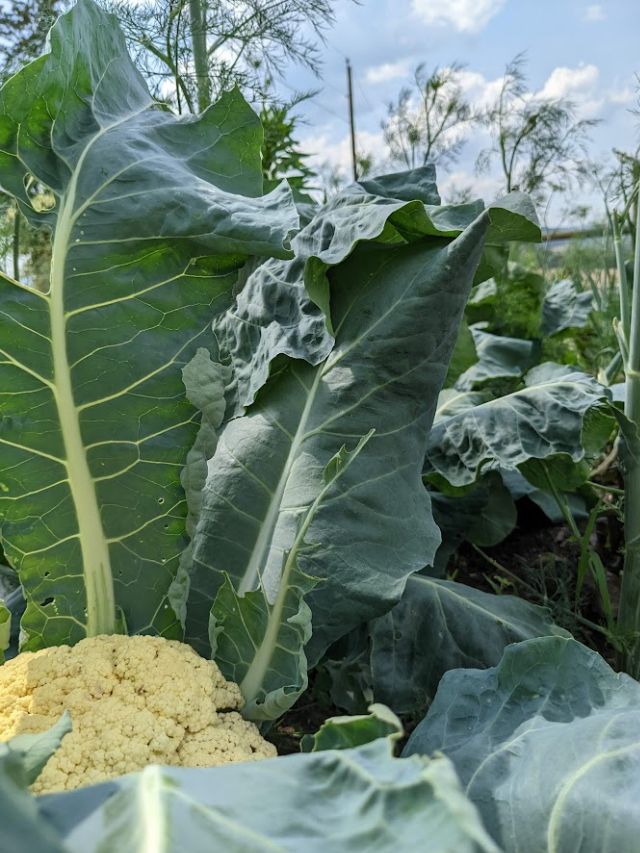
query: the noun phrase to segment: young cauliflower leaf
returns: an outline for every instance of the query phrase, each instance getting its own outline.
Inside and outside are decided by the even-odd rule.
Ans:
[[[353,187],[342,194],[294,238],[295,261],[265,264],[248,280],[233,309],[213,324],[222,361],[232,366],[229,394],[235,415],[223,426],[209,470],[194,536],[186,637],[206,653],[211,608],[218,663],[226,674],[246,686],[248,700],[265,693],[280,697],[276,703],[264,696],[259,713],[274,717],[283,711],[281,688],[291,701],[303,679],[290,680],[278,665],[275,652],[264,660],[264,620],[295,587],[311,609],[313,629],[305,654],[313,666],[331,643],[357,625],[383,613],[399,599],[407,577],[431,561],[439,543],[420,469],[432,416],[471,283],[487,239],[503,231],[505,208],[428,208],[420,201],[389,201]],[[326,465],[344,445],[351,449],[371,428],[376,431],[339,478],[326,489]],[[242,608],[248,642],[238,646],[230,627]],[[301,573],[320,580],[306,595],[294,574],[282,569],[295,564]],[[301,628],[303,609],[287,611],[288,624]],[[219,605],[221,588],[230,593],[223,625]],[[238,676],[238,667],[262,672],[261,681]],[[312,507],[302,548],[297,532]],[[316,322],[329,309],[331,333]],[[307,335],[293,335],[303,313]],[[339,223],[351,237],[346,244]],[[300,645],[306,634],[298,630]]]
[[[368,713],[354,716],[338,716],[327,719],[315,734],[304,736],[301,741],[301,747],[303,752],[315,752],[333,749],[347,749],[363,745],[382,738],[388,738],[390,745],[394,744],[402,738],[404,733],[402,723],[393,711],[383,704],[375,703],[368,707]]]
[[[355,461],[373,435],[371,430],[350,452],[344,445],[328,462],[323,473],[323,485],[303,517],[290,549],[284,552],[282,568],[278,590],[272,602],[263,587],[238,595],[228,575],[217,595],[211,612],[210,639],[214,656],[227,675],[240,685],[245,702],[242,713],[251,719],[275,719],[287,710],[307,688],[307,662],[304,649],[312,634],[310,609],[304,597],[313,589],[317,581],[300,570],[298,564],[307,553],[313,556],[315,545],[306,543],[305,539],[317,512],[340,478]]]
[[[180,627],[166,597],[185,541],[185,502],[179,475],[197,430],[197,411],[185,398],[179,370],[209,336],[212,316],[227,307],[238,268],[249,254],[287,256],[282,243],[298,220],[286,188],[261,199],[260,122],[236,91],[198,117],[180,120],[154,102],[129,58],[116,20],[88,0],[82,0],[52,28],[49,52],[24,68],[0,90],[0,182],[32,222],[53,229],[50,291],[44,295],[4,277],[0,281],[0,513],[4,551],[18,569],[28,604],[22,623],[28,649],[80,640],[84,636],[116,631],[121,613],[128,631],[172,634]],[[49,188],[56,202],[51,210],[34,210],[27,187],[34,181]]]

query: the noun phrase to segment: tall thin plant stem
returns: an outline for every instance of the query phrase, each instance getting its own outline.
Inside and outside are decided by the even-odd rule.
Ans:
[[[15,209],[15,213],[12,245],[13,263],[13,276],[16,281],[20,281],[20,242],[21,220],[21,214],[18,206],[16,202]]]
[[[624,472],[625,510],[625,554],[619,606],[619,626],[625,641],[625,649],[622,662],[625,670],[634,677],[640,677],[640,213],[636,207],[636,233],[631,301],[630,326],[628,340],[628,355],[625,366],[626,383],[625,398],[625,414],[630,421],[639,440],[627,443]],[[621,285],[625,279],[621,273]]]
[[[206,36],[206,13],[205,0],[189,0],[191,38],[196,81],[198,111],[203,112],[211,103],[211,86],[209,76]]]

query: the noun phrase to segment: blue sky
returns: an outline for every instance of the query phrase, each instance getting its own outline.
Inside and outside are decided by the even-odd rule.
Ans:
[[[379,127],[388,103],[411,78],[413,69],[421,61],[430,67],[460,61],[468,67],[463,82],[472,101],[479,103],[495,92],[507,62],[520,52],[527,51],[531,89],[550,97],[564,94],[576,100],[581,116],[603,120],[593,134],[592,155],[603,159],[614,145],[629,150],[639,144],[638,119],[628,112],[636,103],[636,75],[640,70],[638,39],[640,35],[640,0],[610,0],[596,4],[585,0],[382,0],[364,0],[358,5],[338,0],[336,26],[327,34],[322,81],[318,81],[298,68],[288,71],[281,92],[318,86],[322,92],[300,109],[307,123],[299,133],[306,150],[314,154],[315,163],[328,162],[346,169],[349,163],[347,112],[345,93],[345,57],[349,57],[354,68],[356,113],[359,147],[383,160],[385,152]],[[490,196],[496,187],[494,178],[474,176],[474,158],[483,141],[476,132],[458,164],[439,179],[445,188],[471,184],[478,193]],[[549,215],[561,215],[558,202]]]

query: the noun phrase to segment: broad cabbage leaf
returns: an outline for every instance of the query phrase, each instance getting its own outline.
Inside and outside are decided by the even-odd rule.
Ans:
[[[0,515],[3,550],[18,570],[28,605],[22,620],[26,649],[77,641],[86,635],[121,630],[179,635],[182,627],[167,597],[185,539],[186,505],[179,474],[197,431],[198,411],[184,396],[180,371],[199,347],[211,341],[211,317],[228,307],[239,268],[250,254],[288,256],[283,245],[298,219],[287,187],[261,198],[260,123],[238,92],[231,92],[200,116],[180,119],[155,102],[128,55],[117,21],[89,0],[82,0],[52,28],[47,52],[7,81],[0,92],[0,183],[34,224],[53,230],[50,291],[44,295],[4,276],[0,277]],[[45,188],[56,203],[48,210],[31,204],[33,187]]]
[[[305,754],[205,769],[150,768],[107,784],[72,793],[38,798],[41,820],[57,830],[69,853],[96,853],[103,850],[160,849],[169,853],[191,850],[223,850],[229,853],[256,851],[359,853],[394,853],[398,850],[422,849],[427,838],[431,853],[497,853],[497,849],[484,830],[473,806],[462,796],[451,764],[444,758],[426,759],[418,756],[408,760],[392,758],[388,741],[382,738],[361,748]]]
[[[462,486],[472,483],[482,474],[494,469],[515,469],[529,460],[540,460],[563,455],[572,463],[581,460],[585,453],[585,428],[590,414],[607,405],[607,391],[591,377],[568,366],[545,363],[529,371],[522,389],[495,399],[483,399],[481,393],[447,390],[441,397],[427,446],[427,471],[433,471],[453,486]]]
[[[488,667],[499,663],[506,646],[523,640],[550,635],[569,635],[554,624],[545,609],[511,595],[494,595],[454,581],[437,579],[418,573],[409,578],[401,601],[388,613],[373,622],[371,626],[371,684],[376,701],[389,704],[399,713],[416,717],[423,714],[435,695],[442,676],[450,670],[465,667]]]
[[[640,684],[623,674],[615,673],[598,654],[571,639],[553,638],[532,640],[509,647],[498,667],[483,671],[458,669],[445,675],[427,716],[412,734],[403,755],[445,753],[454,764],[469,798],[476,804],[490,833],[506,853],[575,853],[618,853],[637,850],[640,826]]]

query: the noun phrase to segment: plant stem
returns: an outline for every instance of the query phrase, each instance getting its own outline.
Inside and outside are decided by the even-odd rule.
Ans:
[[[507,568],[489,555],[481,548],[473,543],[469,543],[474,550],[491,566],[496,570],[528,589],[530,593],[534,594],[537,598],[541,595],[534,587],[518,575]]]
[[[622,242],[618,218],[617,214],[614,212],[611,219],[614,237],[614,248],[619,277],[620,320],[622,325],[622,332],[626,341],[630,335],[631,323],[629,297],[629,289],[622,249]]]
[[[20,243],[21,215],[20,210],[16,202],[15,208],[15,212],[13,236],[13,276],[16,281],[20,281]]]
[[[554,483],[544,462],[541,463],[549,489],[566,523],[575,539],[580,542],[582,537],[576,523],[565,496],[559,492]]]
[[[470,543],[472,548],[482,556],[486,560],[489,565],[527,589],[537,599],[541,598],[539,591],[519,576],[492,558],[478,546]],[[578,622],[603,635],[609,640],[612,632],[605,627],[598,625],[575,611],[572,615]]]
[[[591,480],[587,480],[586,484],[592,487],[592,488],[616,495],[624,495],[624,490],[611,486],[598,483]]]
[[[579,623],[584,625],[592,630],[600,633],[606,637],[609,642],[612,642],[612,632],[608,628],[598,625],[580,614],[581,613],[574,613],[573,616]]]
[[[597,476],[602,476],[606,473],[616,460],[618,455],[618,446],[615,442],[612,449],[607,455],[590,473],[590,481],[594,480]],[[596,486],[599,484],[592,483],[590,484]]]
[[[620,597],[619,612],[620,629],[627,640],[623,657],[623,668],[634,677],[640,676],[640,454],[637,445],[627,449],[624,474],[625,500],[624,514],[625,522],[625,554]],[[625,414],[635,428],[636,438],[640,433],[640,214],[637,214],[631,305],[629,355],[625,370],[626,375]]]
[[[615,378],[618,374],[623,363],[621,354],[620,352],[616,352],[607,366],[604,371],[602,382],[605,386],[610,386]]]
[[[191,37],[196,81],[198,109],[201,113],[211,104],[211,90],[208,69],[208,61],[206,39],[206,19],[205,0],[189,0]]]
[[[580,532],[566,497],[555,486],[545,463],[541,462],[549,488],[572,534],[580,549],[576,583],[575,603],[574,608],[577,614],[582,590],[587,571],[591,571],[607,621],[608,629],[612,632],[614,620],[604,567],[596,552],[591,547],[590,538],[602,505],[602,498],[591,511],[584,534]]]

